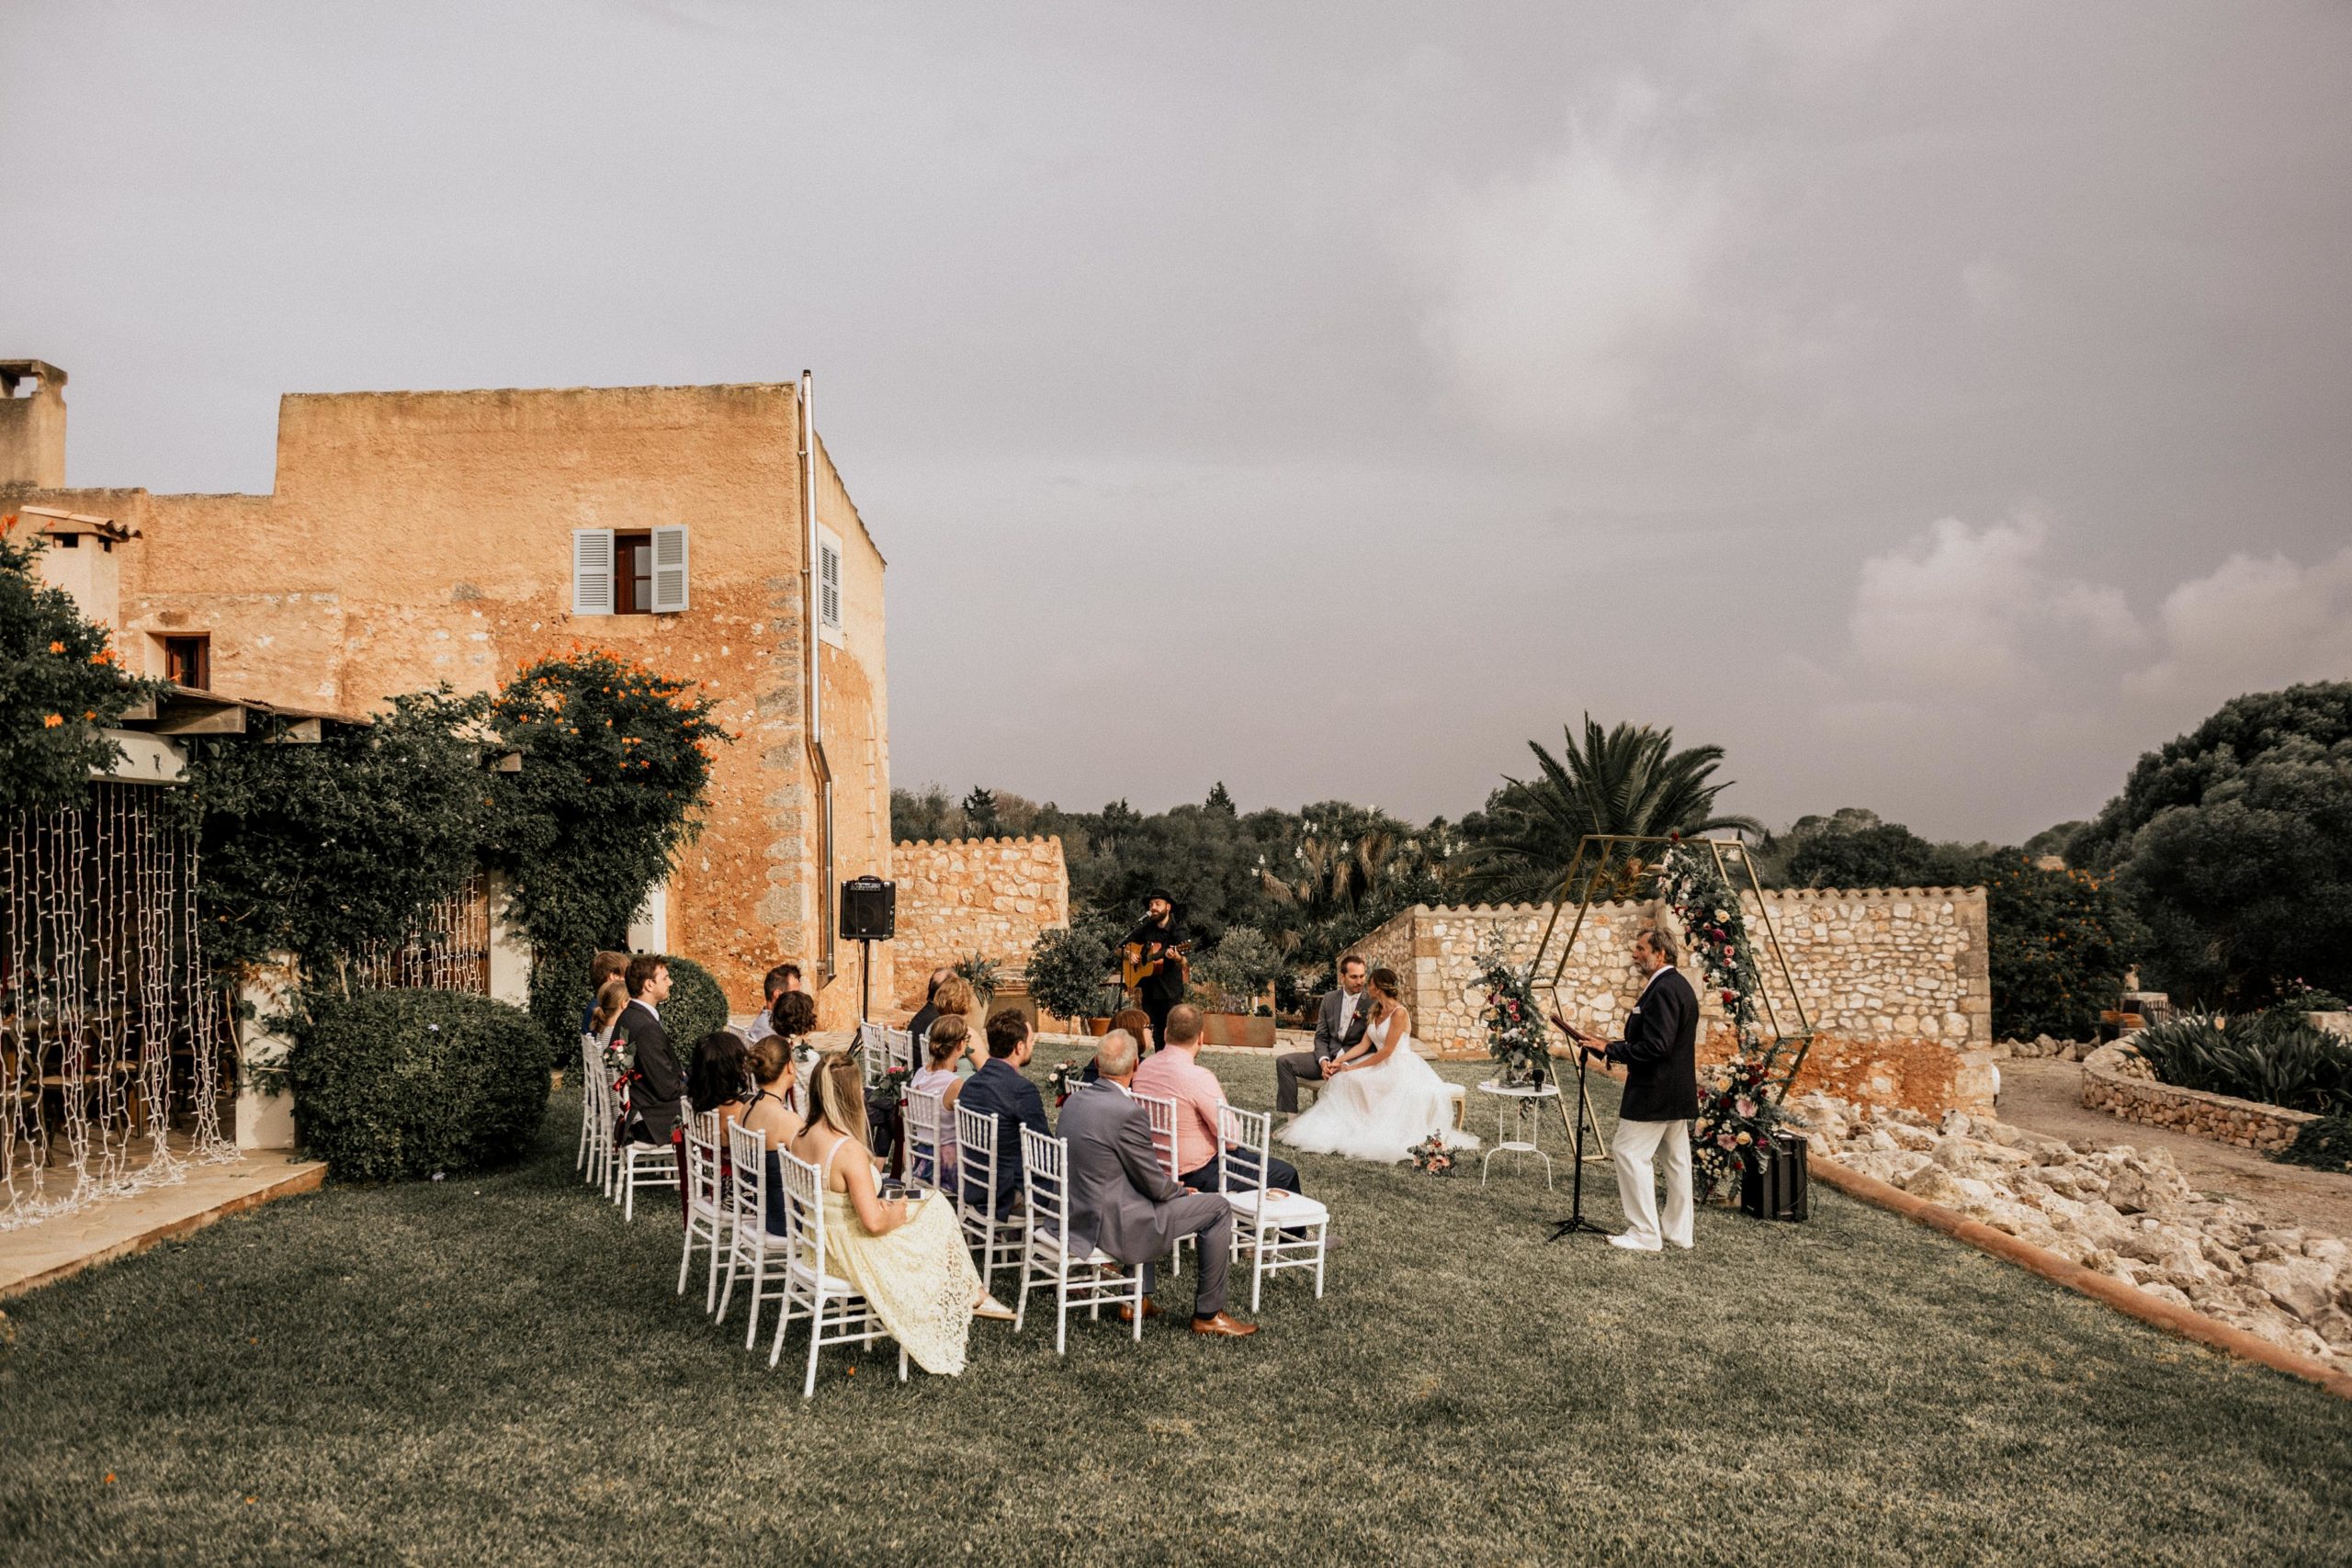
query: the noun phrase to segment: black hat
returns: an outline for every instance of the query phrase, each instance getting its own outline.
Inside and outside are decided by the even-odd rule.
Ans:
[[[1146,905],[1156,899],[1167,902],[1173,908],[1178,901],[1173,894],[1163,887],[1154,887],[1144,895]]]

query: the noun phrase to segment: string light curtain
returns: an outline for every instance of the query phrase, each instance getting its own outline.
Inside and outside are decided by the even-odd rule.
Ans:
[[[195,896],[198,870],[194,836],[164,818],[159,786],[101,782],[82,809],[17,814],[0,823],[0,1229],[13,1228],[97,1200],[181,1179],[190,1162],[234,1159],[237,1152],[220,1126],[229,1029],[226,1000],[205,982]]]

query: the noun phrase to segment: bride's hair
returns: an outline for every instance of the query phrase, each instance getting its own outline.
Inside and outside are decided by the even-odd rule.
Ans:
[[[1385,966],[1373,968],[1368,977],[1368,985],[1391,1002],[1399,1001],[1401,983],[1396,971]]]

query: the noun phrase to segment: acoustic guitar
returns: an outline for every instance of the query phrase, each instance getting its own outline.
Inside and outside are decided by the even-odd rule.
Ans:
[[[1122,950],[1121,978],[1123,987],[1132,991],[1145,979],[1158,974],[1164,964],[1172,964],[1181,971],[1187,969],[1189,942],[1165,947],[1159,944],[1127,943]]]

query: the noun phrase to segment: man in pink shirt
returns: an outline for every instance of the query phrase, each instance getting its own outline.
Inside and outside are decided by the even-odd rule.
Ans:
[[[1180,1182],[1194,1190],[1206,1192],[1218,1190],[1221,1162],[1218,1111],[1227,1102],[1220,1080],[1197,1061],[1204,1026],[1201,1010],[1182,1003],[1170,1010],[1164,1029],[1163,1048],[1136,1067],[1132,1092],[1175,1101],[1175,1146]],[[1301,1191],[1297,1171],[1286,1162],[1270,1157],[1267,1164],[1268,1188],[1295,1192]]]

